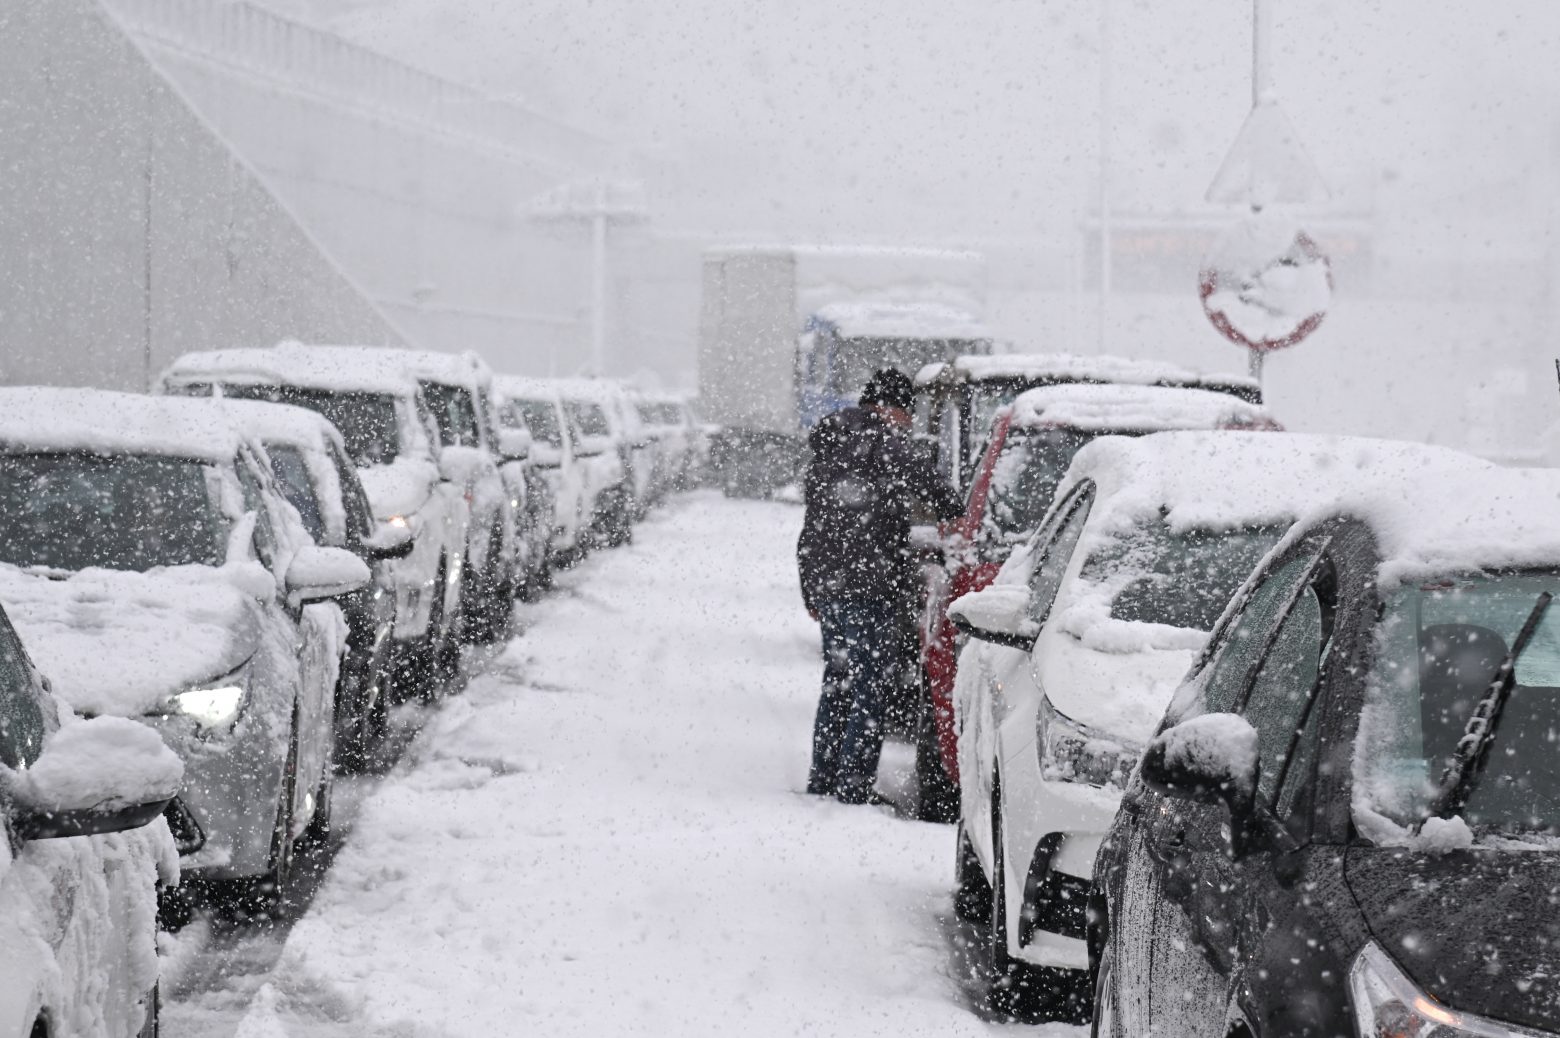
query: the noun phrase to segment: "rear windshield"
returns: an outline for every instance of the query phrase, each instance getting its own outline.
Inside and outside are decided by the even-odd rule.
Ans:
[[[205,466],[192,460],[140,455],[101,456],[76,453],[39,453],[31,454],[0,454],[0,561],[20,566],[73,572],[89,568],[143,571],[158,567],[193,564],[220,565],[223,556],[224,526],[213,503]]]
[[[431,382],[421,382],[422,393],[437,426],[442,446],[480,447],[477,410],[471,392],[464,387]]]
[[[511,402],[507,413],[518,419],[519,423],[529,430],[535,440],[556,447],[562,447],[562,437],[556,407],[550,402],[538,400],[516,400]]]
[[[360,467],[389,464],[400,454],[400,441],[394,396],[387,394],[344,392],[288,386],[253,385],[223,385],[224,396],[241,399],[261,400],[303,407],[323,415],[337,427],[355,464]]]
[[[986,521],[989,530],[1005,540],[1020,536],[1036,528],[1048,510],[1056,490],[1077,452],[1097,434],[1058,429],[1014,430],[1010,431],[993,469],[987,498]]]

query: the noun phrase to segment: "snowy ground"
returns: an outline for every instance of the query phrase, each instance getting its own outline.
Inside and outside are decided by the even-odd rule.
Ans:
[[[816,631],[798,605],[792,556],[800,509],[697,494],[671,505],[637,530],[634,546],[596,557],[561,579],[559,591],[522,612],[520,637],[485,661],[463,694],[443,703],[394,772],[353,804],[351,829],[304,917],[288,933],[233,939],[202,930],[181,940],[185,978],[166,1021],[164,1034],[334,1035],[962,1035],[1004,1030],[971,1012],[949,899],[951,828],[908,821],[883,808],[849,808],[802,795],[818,671]],[[235,974],[223,980],[198,963],[217,951],[227,956]],[[1057,1026],[1039,1035],[1081,1034]]]

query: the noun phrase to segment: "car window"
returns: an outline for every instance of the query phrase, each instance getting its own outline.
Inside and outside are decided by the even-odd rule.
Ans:
[[[611,428],[604,410],[600,405],[592,402],[581,402],[571,401],[567,405],[578,429],[582,435],[594,437],[611,436]]]
[[[291,444],[267,444],[266,448],[278,486],[286,500],[297,510],[307,531],[316,544],[324,544],[327,537],[321,505],[310,475],[303,452]]]
[[[516,400],[511,402],[506,413],[511,426],[528,428],[537,441],[555,447],[562,447],[562,436],[556,408],[549,402],[542,400]]]
[[[44,714],[37,700],[32,678],[19,640],[6,619],[0,614],[0,764],[15,770],[31,766],[40,754],[45,732]]]
[[[1030,577],[1029,616],[1035,623],[1043,623],[1048,615],[1087,520],[1093,495],[1085,491],[1068,504],[1069,511]]]
[[[337,472],[346,518],[346,531],[348,547],[356,548],[362,538],[369,536],[373,533],[372,510],[362,486],[350,461],[332,443],[329,454]]]
[[[992,470],[984,525],[989,533],[997,538],[1010,539],[1036,527],[1051,506],[1055,492],[1077,452],[1094,438],[1095,434],[1061,429],[1015,430],[1010,431]]]
[[[465,387],[451,386],[433,382],[422,382],[421,387],[423,396],[437,429],[441,446],[479,447],[481,442],[478,427],[478,414],[471,394]]]
[[[1201,674],[1199,705],[1177,717],[1177,722],[1194,712],[1238,712],[1245,699],[1245,693],[1268,636],[1281,617],[1285,615],[1315,563],[1315,555],[1306,554],[1290,560],[1268,574],[1251,592],[1242,608],[1216,636],[1217,649]]]
[[[266,506],[264,492],[260,481],[244,458],[239,457],[236,466],[243,497],[245,510],[255,515],[255,524],[253,543],[257,557],[268,568],[274,568],[277,548],[277,541],[269,510]]]
[[[398,457],[401,448],[395,396],[379,393],[353,392],[282,385],[248,384],[230,384],[224,387],[224,395],[238,399],[261,400],[306,408],[325,417],[339,430],[347,449],[357,465],[364,466],[391,464]]]
[[[1254,675],[1243,712],[1258,734],[1259,762],[1259,801],[1271,805],[1300,733],[1306,728],[1316,692],[1328,633],[1324,627],[1324,612],[1314,580],[1301,588],[1293,606],[1274,633],[1269,648]]]

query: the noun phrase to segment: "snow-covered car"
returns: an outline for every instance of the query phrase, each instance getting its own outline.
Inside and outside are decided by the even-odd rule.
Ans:
[[[1360,453],[1349,441],[1311,437],[1200,432],[1100,438],[1078,452],[1043,524],[1009,559],[991,586],[953,601],[949,616],[970,639],[961,654],[955,688],[960,783],[959,904],[963,913],[988,923],[993,1004],[1010,1011],[1085,1019],[1090,989],[1083,912],[1099,842],[1114,813],[1123,786],[1173,691],[1241,582],[1294,521],[1341,490],[1343,460]],[[1348,477],[1371,474],[1367,455]]]
[[[984,456],[970,477],[965,514],[942,525],[927,546],[926,591],[920,618],[923,701],[917,732],[916,766],[921,818],[949,822],[957,816],[957,736],[953,722],[952,690],[957,670],[957,633],[946,612],[949,601],[988,585],[1015,545],[1032,534],[1048,510],[1057,487],[1080,447],[1106,434],[1136,436],[1164,430],[1277,430],[1279,426],[1266,409],[1230,394],[1195,388],[1130,384],[1058,383],[1026,391],[994,414]]]
[[[347,771],[359,771],[378,759],[388,728],[388,713],[397,667],[394,653],[395,591],[388,570],[389,560],[405,557],[412,549],[412,536],[407,528],[376,520],[337,428],[319,413],[290,405],[231,399],[226,405],[236,424],[262,442],[279,491],[295,507],[315,544],[344,548],[360,558],[374,571],[374,581],[362,590],[338,599],[347,623],[347,649],[335,694],[336,762]]]
[[[511,410],[498,388],[496,375],[488,384],[483,404],[491,430],[491,441],[509,502],[515,542],[508,585],[515,598],[531,600],[550,584],[552,526],[555,509],[552,490],[532,456],[536,439],[522,417]]]
[[[401,688],[429,693],[458,668],[461,603],[469,513],[464,486],[441,466],[442,453],[436,425],[402,351],[353,347],[314,347],[286,342],[271,349],[238,349],[189,353],[176,359],[160,378],[159,391],[171,395],[216,396],[290,404],[319,412],[337,427],[369,500],[375,519],[403,527],[414,535],[411,553],[386,567],[395,587],[395,639]]]
[[[653,503],[653,482],[656,466],[656,443],[645,428],[635,404],[633,394],[619,382],[603,379],[565,379],[558,381],[559,392],[565,401],[580,405],[582,411],[588,411],[590,403],[598,406],[606,424],[605,434],[620,457],[624,475],[623,484],[627,493],[630,522],[640,519]],[[599,435],[591,431],[592,427],[583,429],[590,435]]]
[[[554,388],[546,381],[510,376],[496,376],[495,386],[498,399],[497,420],[502,427],[526,430],[531,436],[530,462],[544,482],[552,511],[550,534],[548,541],[549,562],[564,562],[583,545],[582,536],[591,513],[586,469],[587,459],[576,457],[576,446],[568,418]]]
[[[597,399],[569,395],[567,383],[559,391],[574,446],[574,456],[582,463],[588,508],[585,534],[588,547],[620,544],[629,540],[635,516],[634,492],[629,470],[624,459],[630,453],[621,439],[617,436],[605,405]]]
[[[484,361],[472,352],[458,355],[421,351],[383,350],[386,359],[402,358],[417,381],[438,433],[441,472],[462,488],[469,510],[462,579],[462,633],[466,641],[489,642],[505,633],[513,607],[515,573],[523,566],[514,499],[499,467],[506,459],[491,409],[492,373]],[[514,453],[521,452],[520,444],[512,443]]]
[[[636,401],[635,406],[646,433],[656,443],[656,463],[653,481],[653,496],[657,501],[670,493],[687,488],[693,463],[694,439],[693,426],[680,399],[667,395],[644,394]]]
[[[1167,363],[1105,355],[1000,353],[964,355],[925,367],[916,374],[915,432],[934,442],[939,468],[959,492],[966,492],[980,462],[995,415],[1023,393],[1044,386],[1074,384],[1138,385],[1197,389],[1224,394],[1254,405],[1263,403],[1260,382],[1245,375],[1202,374]]]
[[[79,714],[144,719],[184,762],[184,783],[167,816],[186,873],[268,908],[285,895],[296,844],[307,833],[321,836],[329,824],[333,773],[333,698],[346,637],[337,598],[365,587],[371,575],[361,559],[342,549],[315,545],[274,481],[262,446],[232,422],[222,402],[72,389],[0,388],[0,597],[58,697]]]
[[[178,881],[177,852],[161,815],[179,788],[183,766],[152,730],[122,718],[77,719],[59,705],[29,658],[4,609],[0,607],[0,827],[6,839],[0,839],[0,1037],[9,1038],[74,1035],[107,1038],[157,1035],[157,887]]]
[[[1560,1034],[1553,900],[1560,883],[1560,773],[1555,766],[1555,737],[1560,728],[1560,589],[1560,476],[1551,470],[1512,470],[1432,447],[1378,442],[1339,450],[1335,475],[1352,486],[1346,497],[1307,516],[1247,581],[1162,716],[1100,850],[1091,902],[1090,953],[1097,977],[1095,1035],[1279,1036],[1326,1035],[1521,1038]]]

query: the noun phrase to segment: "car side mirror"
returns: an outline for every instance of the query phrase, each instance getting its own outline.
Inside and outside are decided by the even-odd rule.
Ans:
[[[296,607],[313,602],[325,601],[360,590],[371,581],[371,574],[364,562],[355,555],[341,548],[308,545],[299,549],[286,571],[285,584],[290,604]]]
[[[156,819],[177,794],[183,779],[183,763],[152,729],[131,719],[105,716],[69,723],[51,735],[38,759],[26,772],[8,774],[13,828],[19,839],[34,840],[103,834],[138,828]]]
[[[1029,615],[1029,588],[1021,584],[992,584],[985,588],[965,595],[953,601],[948,608],[948,615],[957,630],[979,640],[1025,650],[1032,649],[1039,632],[1039,626]]]
[[[375,561],[404,558],[411,553],[415,544],[414,536],[409,526],[388,522],[379,522],[371,534],[362,538],[361,543],[364,552],[369,559]]]
[[[1232,830],[1251,818],[1254,808],[1259,770],[1258,733],[1243,717],[1228,713],[1211,713],[1189,719],[1162,732],[1149,743],[1141,763],[1141,775],[1144,782],[1164,795],[1204,803],[1225,803],[1232,814]]]
[[[506,462],[524,462],[530,458],[534,441],[529,430],[505,427],[497,432],[497,444],[499,457]]]

